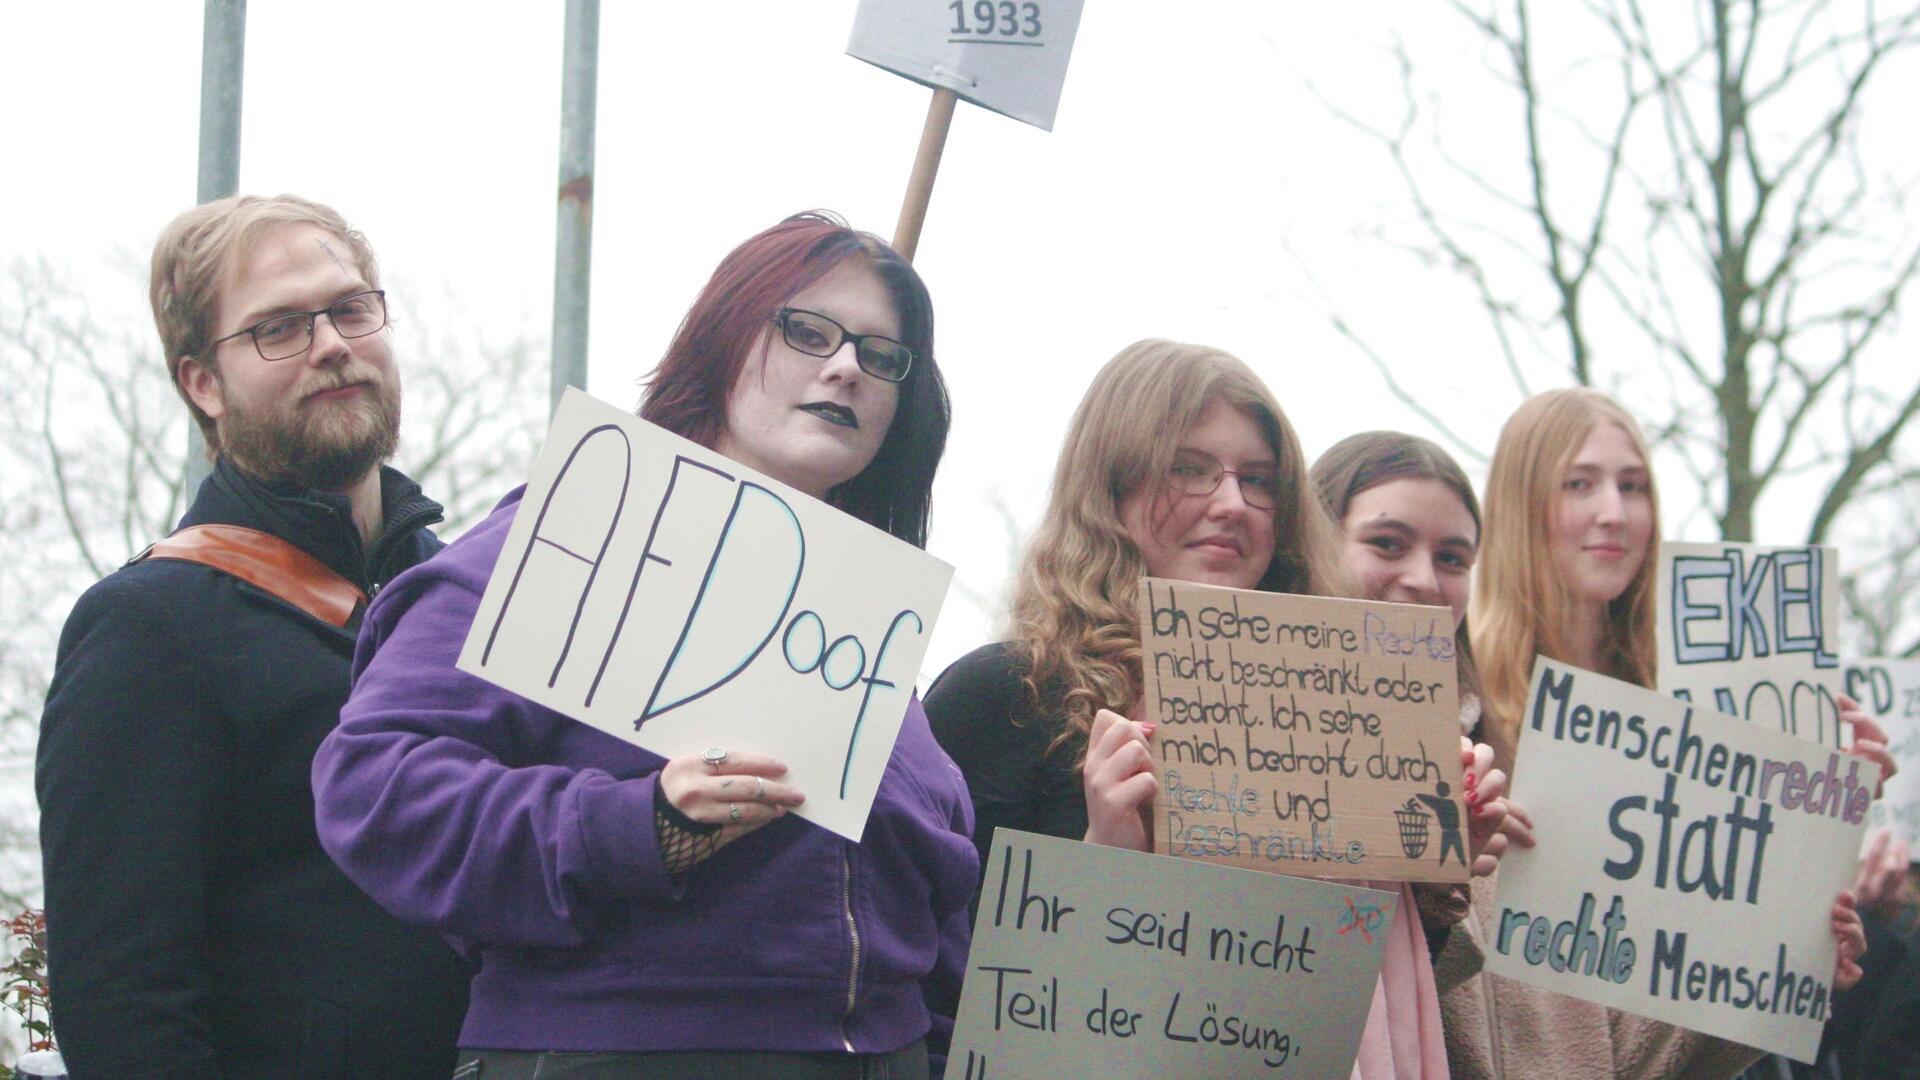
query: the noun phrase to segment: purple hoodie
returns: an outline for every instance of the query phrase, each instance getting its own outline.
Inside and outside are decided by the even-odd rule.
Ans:
[[[320,842],[351,878],[400,919],[435,926],[481,960],[460,1042],[463,1047],[530,1050],[750,1050],[890,1052],[925,1036],[938,1066],[950,1036],[969,936],[968,903],[979,876],[970,801],[960,772],[933,739],[917,697],[912,699],[860,844],[790,815],[748,834],[674,881],[663,869],[652,809],[662,758],[456,669],[454,665],[522,494],[517,489],[480,525],[435,558],[396,578],[371,605],[357,646],[351,698],[313,761],[312,777]]]

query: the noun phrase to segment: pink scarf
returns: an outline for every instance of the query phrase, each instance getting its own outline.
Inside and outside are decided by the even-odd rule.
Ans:
[[[1353,1080],[1445,1080],[1449,1077],[1441,1015],[1429,952],[1411,887],[1405,883],[1369,883],[1370,887],[1399,891],[1399,900],[1385,938],[1383,966],[1373,989],[1371,1006],[1352,1074]]]

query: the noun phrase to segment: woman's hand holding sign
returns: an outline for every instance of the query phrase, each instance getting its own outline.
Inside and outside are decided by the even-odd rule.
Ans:
[[[1504,771],[1491,768],[1495,753],[1489,744],[1477,744],[1463,736],[1461,740],[1461,757],[1469,816],[1469,848],[1474,876],[1491,875],[1510,843],[1530,848],[1534,845],[1531,820],[1521,807],[1503,796],[1508,783]]]
[[[786,765],[770,756],[712,748],[702,753],[671,758],[659,776],[658,791],[666,806],[656,808],[656,826],[669,873],[681,873],[733,841],[778,818],[805,801],[802,792],[776,779],[788,773]]]
[[[1883,792],[1885,782],[1897,772],[1897,764],[1889,749],[1889,740],[1885,730],[1850,697],[1841,693],[1835,699],[1840,709],[1839,720],[1853,726],[1853,740],[1845,752],[1880,765],[1881,772],[1881,786],[1876,788],[1874,797],[1879,798]]]
[[[1859,960],[1867,951],[1864,927],[1856,906],[1854,891],[1841,891],[1831,909],[1831,928],[1838,952],[1831,984],[1836,991],[1846,990],[1858,983],[1864,973]],[[1845,752],[1877,764],[1881,771],[1881,782],[1873,796],[1878,799],[1884,790],[1884,782],[1897,771],[1897,765],[1888,747],[1888,738],[1883,728],[1851,698],[1843,694],[1836,697],[1842,723],[1852,725],[1853,737]]]
[[[1858,961],[1867,951],[1863,923],[1856,909],[1854,895],[1848,891],[1842,891],[1837,897],[1831,911],[1831,925],[1837,948],[1837,954],[1832,984],[1835,991],[1843,991],[1851,988],[1859,982],[1864,972]]]
[[[1142,851],[1151,850],[1151,834],[1147,818],[1159,786],[1147,740],[1156,727],[1152,723],[1132,721],[1104,708],[1097,713],[1090,730],[1083,779],[1089,822],[1084,841]]]
[[[1903,904],[1911,854],[1908,842],[1894,836],[1891,829],[1881,828],[1871,834],[1866,849],[1859,862],[1853,889],[1858,905],[1891,918],[1897,916]]]

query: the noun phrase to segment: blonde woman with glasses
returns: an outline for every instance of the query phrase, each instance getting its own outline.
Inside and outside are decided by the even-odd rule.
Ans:
[[[925,705],[936,736],[966,775],[976,814],[975,840],[984,858],[997,826],[1142,850],[1151,848],[1146,813],[1159,786],[1149,745],[1155,725],[1140,720],[1141,646],[1135,610],[1142,575],[1235,588],[1334,596],[1355,592],[1342,563],[1340,534],[1319,502],[1298,439],[1269,390],[1241,361],[1216,349],[1149,339],[1122,350],[1095,378],[1071,423],[1055,473],[1051,500],[1014,585],[1009,639],[977,650],[955,663],[930,689]],[[1447,1075],[1426,945],[1409,904],[1402,904],[1387,942],[1392,993],[1377,990],[1355,1075],[1368,1079]],[[1475,818],[1474,856],[1504,810]],[[1484,801],[1497,801],[1499,780],[1480,780]],[[1424,976],[1424,1008],[1415,980]]]

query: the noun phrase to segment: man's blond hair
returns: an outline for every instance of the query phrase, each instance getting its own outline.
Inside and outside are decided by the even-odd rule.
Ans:
[[[180,363],[191,356],[217,370],[211,353],[217,302],[221,289],[266,233],[283,225],[312,224],[335,234],[348,246],[357,270],[370,288],[379,288],[377,260],[364,235],[350,227],[341,214],[329,207],[291,194],[268,197],[245,195],[212,201],[183,212],[168,225],[155,245],[150,270],[150,300],[171,380],[203,433],[211,457],[221,449],[215,421],[194,403],[179,380]]]

